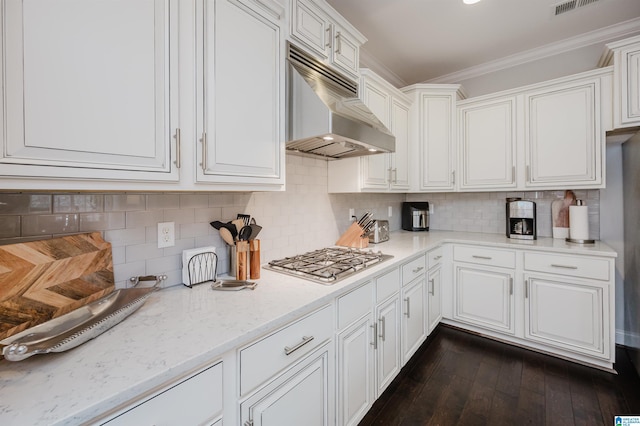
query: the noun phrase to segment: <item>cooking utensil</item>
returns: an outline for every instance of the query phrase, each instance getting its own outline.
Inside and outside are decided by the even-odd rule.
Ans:
[[[210,225],[219,230],[223,229],[227,229],[229,232],[231,236],[231,241],[235,241],[236,238],[238,233],[238,230],[235,225],[234,226],[232,222],[223,223],[219,221],[212,221],[214,222],[210,222]]]
[[[219,230],[219,232],[221,237],[228,245],[233,246],[235,243],[234,238],[230,231],[225,227],[224,227]]]
[[[241,219],[234,219],[236,220],[232,220],[231,223],[236,229],[236,235],[234,235],[234,238],[238,238],[237,235],[244,225],[244,221]]]
[[[252,229],[251,226],[243,226],[240,230],[238,234],[238,239],[241,241],[245,241],[249,240],[252,233]]]
[[[251,216],[246,214],[237,214],[237,219],[242,219],[243,221],[244,226],[246,226],[250,224],[250,222]]]
[[[211,288],[214,290],[232,291],[236,291],[246,289],[254,290],[259,283],[250,281],[242,280],[223,280],[221,281],[217,281],[211,284]]]
[[[61,316],[18,333],[0,342],[4,346],[2,353],[7,361],[21,361],[33,355],[55,352],[62,352],[78,346],[98,336],[119,323],[142,306],[150,294],[158,289],[158,284],[166,279],[166,275],[154,276],[132,277],[131,282],[135,283],[133,288],[119,289],[96,301]],[[152,287],[140,288],[134,287],[141,281],[152,281],[157,281]]]
[[[262,227],[258,225],[257,224],[255,218],[251,218],[250,225],[248,226],[250,226],[252,230],[249,240],[255,240],[262,229]]]

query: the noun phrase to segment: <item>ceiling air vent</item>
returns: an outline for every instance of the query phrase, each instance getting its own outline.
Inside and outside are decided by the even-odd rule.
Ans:
[[[552,5],[554,17],[559,15],[577,10],[578,8],[586,6],[597,2],[602,0],[568,0],[563,2]]]

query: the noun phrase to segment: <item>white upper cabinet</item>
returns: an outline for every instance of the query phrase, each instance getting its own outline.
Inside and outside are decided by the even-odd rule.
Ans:
[[[638,36],[616,42],[607,45],[608,53],[607,51],[604,59],[605,65],[613,65],[614,69],[613,114],[613,125],[616,129],[636,126],[640,126],[640,36]]]
[[[412,191],[426,191],[430,192],[445,191],[451,191],[455,188],[456,158],[455,142],[456,138],[456,100],[462,97],[459,85],[444,85],[420,84],[408,87],[402,90],[412,99],[411,115],[410,158],[413,158],[410,168],[412,176]]]
[[[291,29],[291,35],[295,42],[300,44],[324,62],[337,68],[348,75],[351,79],[357,80],[359,76],[359,47],[366,42],[366,38],[350,24],[327,3],[322,0],[292,0]]]
[[[204,96],[201,104],[202,110],[198,112],[200,138],[197,153],[197,181],[263,185],[284,185],[284,53],[280,27],[284,12],[283,8],[270,0],[206,0],[204,4],[204,26],[202,30],[204,58],[201,85]]]
[[[603,181],[602,163],[604,134],[601,130],[600,111],[600,79],[596,77],[583,79],[530,91],[524,94],[525,113],[525,150],[527,170],[526,188],[536,187],[587,186],[599,186]]]
[[[482,188],[512,188],[516,186],[515,166],[516,162],[516,97],[507,97],[503,99],[476,102],[472,101],[462,102],[458,105],[459,117],[460,170],[460,176],[459,189],[464,190]]]
[[[610,111],[607,94],[611,87],[611,69],[600,69],[551,81],[459,102],[458,107],[458,125],[460,177],[457,189],[463,191],[552,189],[577,188],[604,188],[604,139]]]
[[[359,94],[362,100],[371,111],[389,130],[395,137],[395,152],[343,159],[329,162],[329,192],[369,192],[408,191],[410,186],[410,149],[409,145],[410,121],[410,99],[400,91],[370,70],[362,69],[359,90]]]
[[[28,1],[4,1],[1,28],[3,47],[0,71],[2,75],[0,127],[2,131],[2,150],[0,156],[0,176],[76,179],[111,179],[177,181],[179,177],[176,162],[176,135],[178,131],[177,36],[178,2],[166,0],[112,1],[94,0],[32,0]]]

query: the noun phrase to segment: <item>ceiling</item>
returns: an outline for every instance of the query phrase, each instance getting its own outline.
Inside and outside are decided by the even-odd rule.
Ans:
[[[640,33],[640,0],[577,0],[588,4],[554,17],[554,5],[568,1],[538,0],[483,0],[473,5],[466,5],[460,0],[326,0],[368,39],[361,52],[362,62],[399,86],[422,82],[456,83],[456,74],[465,71],[467,76],[477,69],[476,76],[486,72],[487,64],[511,57],[525,51],[529,53],[540,50],[539,56],[528,54],[529,58],[561,53],[563,49],[605,42]],[[550,49],[554,45],[562,47]]]

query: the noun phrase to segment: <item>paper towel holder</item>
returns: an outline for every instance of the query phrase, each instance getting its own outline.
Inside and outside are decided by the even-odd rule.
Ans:
[[[577,239],[568,237],[570,238],[565,238],[566,242],[577,244],[595,244],[595,240],[591,239]],[[581,206],[585,205],[584,201],[582,200],[576,200],[576,205]]]

